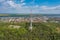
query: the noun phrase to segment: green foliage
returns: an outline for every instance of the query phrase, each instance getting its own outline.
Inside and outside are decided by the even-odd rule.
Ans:
[[[33,27],[32,31],[30,30],[29,29],[29,23],[24,22],[20,23],[16,24],[18,23],[6,23],[0,22],[0,40],[60,40],[60,33],[57,33],[56,27],[57,29],[57,27],[60,28],[59,25],[60,27],[60,23],[49,23],[51,22],[45,23],[33,23]],[[19,29],[15,28],[8,28],[9,25],[17,25],[21,26]]]

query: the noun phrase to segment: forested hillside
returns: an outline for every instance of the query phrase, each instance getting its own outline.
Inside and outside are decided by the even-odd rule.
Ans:
[[[16,24],[18,23],[6,23],[0,22],[0,40],[60,40],[60,23],[53,23],[49,22],[45,23],[33,23],[33,29],[31,30],[29,30],[29,23],[24,22],[23,24],[23,22],[21,23]],[[14,27],[10,28],[9,29],[9,25],[17,25],[22,27],[18,28],[12,28]]]

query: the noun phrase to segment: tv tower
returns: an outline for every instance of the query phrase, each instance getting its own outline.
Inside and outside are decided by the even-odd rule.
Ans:
[[[29,30],[31,30],[32,32],[33,26],[33,16],[32,12],[33,14],[33,9],[39,8],[38,7],[38,5],[35,5],[35,0],[33,0],[31,3],[32,6],[30,6],[31,10],[30,8],[30,25]]]
[[[30,3],[32,4],[30,11],[30,25],[29,30],[31,30],[32,32],[33,24],[33,17],[32,12],[33,12],[34,0]]]
[[[29,11],[31,11],[30,16],[30,25],[29,29],[32,30],[33,26],[32,25],[33,20],[32,17],[32,9]]]

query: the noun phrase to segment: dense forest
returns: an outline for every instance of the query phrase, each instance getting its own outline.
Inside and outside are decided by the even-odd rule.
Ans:
[[[33,23],[33,29],[31,30],[29,30],[29,24],[31,24],[26,22],[18,23],[13,23],[15,22],[8,23],[0,22],[0,40],[60,40],[60,23],[53,23],[55,22],[51,23],[51,22],[44,23],[38,22],[40,23]],[[9,28],[9,25],[16,25],[21,26],[21,27],[17,29],[18,28]]]

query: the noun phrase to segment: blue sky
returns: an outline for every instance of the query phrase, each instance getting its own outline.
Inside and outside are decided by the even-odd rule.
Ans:
[[[49,14],[53,14],[51,13],[56,14],[60,14],[60,0],[0,0],[0,13],[20,13],[18,14],[23,13],[23,14],[30,13],[36,13]],[[32,10],[32,11],[31,12],[31,10]]]

